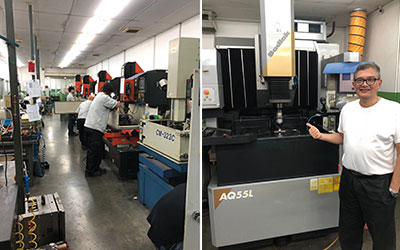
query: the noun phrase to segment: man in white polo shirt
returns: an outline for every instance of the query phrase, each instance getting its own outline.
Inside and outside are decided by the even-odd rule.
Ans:
[[[68,135],[70,136],[74,136],[78,135],[74,132],[74,128],[76,120],[76,115],[74,114],[68,114]],[[77,98],[75,96],[75,91],[74,87],[70,86],[68,89],[69,94],[68,94],[66,99],[68,102],[72,102],[77,101]]]
[[[81,103],[76,111],[77,115],[78,113],[77,121],[77,125],[79,133],[79,137],[81,144],[83,150],[86,150],[88,148],[87,141],[87,135],[86,137],[84,126],[89,109],[92,102],[95,96],[93,95],[95,94],[90,94],[87,100]]]
[[[338,133],[330,134],[321,133],[316,127],[308,124],[310,134],[313,138],[336,144],[343,144],[344,153],[342,161],[343,167],[339,194],[340,200],[339,239],[343,250],[362,250],[364,224],[367,223],[369,231],[372,237],[374,250],[396,250],[395,209],[396,199],[399,195],[400,183],[400,104],[377,96],[382,83],[379,66],[374,63],[363,63],[358,66],[354,75],[353,86],[360,99],[346,104],[341,111],[338,129]]]
[[[94,99],[90,106],[89,110],[84,126],[85,132],[87,137],[87,141],[88,149],[86,161],[86,169],[85,176],[100,176],[106,173],[106,170],[99,167],[101,163],[104,150],[103,136],[106,129],[110,110],[111,110],[122,105],[119,102],[111,98],[110,96],[113,91],[113,87],[109,84],[105,84],[102,90]]]

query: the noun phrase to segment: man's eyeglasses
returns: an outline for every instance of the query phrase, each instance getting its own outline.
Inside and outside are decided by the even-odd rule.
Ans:
[[[374,78],[369,78],[365,79],[361,78],[356,78],[358,79],[354,79],[355,84],[359,86],[361,86],[364,82],[368,83],[366,84],[370,86],[374,84],[375,84],[376,81],[380,79]]]

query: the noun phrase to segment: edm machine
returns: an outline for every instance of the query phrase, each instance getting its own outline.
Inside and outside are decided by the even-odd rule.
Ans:
[[[144,71],[142,69],[136,62],[128,62],[123,64],[121,68],[121,77],[114,78],[110,83],[113,88],[117,98],[123,105],[122,107],[112,110],[109,117],[108,124],[112,128],[117,130],[126,129],[137,129],[139,122],[143,114],[143,108],[136,105],[136,101],[134,97],[134,82],[128,79]]]
[[[139,147],[144,153],[140,154],[139,159],[140,164],[138,176],[139,190],[139,201],[151,209],[163,195],[174,188],[177,184],[186,182],[188,169],[189,151],[189,143],[191,122],[189,109],[191,111],[191,95],[193,86],[198,86],[199,76],[198,70],[199,66],[200,42],[198,38],[178,38],[170,41],[169,46],[168,81],[161,81],[158,88],[166,89],[166,97],[171,105],[168,107],[163,103],[159,103],[159,108],[164,107],[160,110],[159,115],[152,115],[140,121],[140,128]],[[151,96],[145,94],[149,89],[144,88],[139,76],[139,84],[138,99],[152,101]],[[159,102],[159,98],[155,97],[154,101]]]
[[[95,92],[96,94],[103,91],[102,90],[102,89],[105,84],[110,83],[110,82],[112,79],[111,75],[106,71],[104,70],[100,70],[97,75],[99,80],[97,86],[96,84]]]
[[[338,227],[339,205],[338,191],[340,183],[339,146],[314,139],[309,135],[305,124],[309,122],[320,128],[323,132],[335,131],[338,124],[339,110],[333,97],[346,96],[345,92],[338,94],[340,73],[324,71],[327,65],[337,61],[343,63],[350,54],[339,55],[339,45],[326,43],[326,25],[322,22],[294,20],[293,0],[278,1],[260,0],[261,20],[261,35],[252,40],[215,37],[215,49],[203,51],[203,84],[202,88],[203,114],[203,179],[207,188],[212,244],[216,247],[221,247],[264,240],[286,239],[290,236],[333,229]]]
[[[139,121],[145,116],[147,109],[160,110],[165,110],[168,101],[166,97],[166,91],[158,87],[158,82],[163,79],[167,78],[166,70],[155,70],[144,72],[137,62],[126,62],[121,69],[121,77],[112,79],[110,83],[116,94],[115,98],[121,101],[122,107],[112,110],[109,117],[108,124],[109,129],[104,136],[104,140],[106,147],[106,157],[110,159],[119,169],[119,177],[122,179],[131,179],[137,177],[139,161],[139,151],[137,143],[139,138]]]
[[[180,38],[170,41],[169,48],[168,82],[167,87],[167,97],[170,101],[170,108],[169,119],[164,119],[142,120],[140,123],[140,144],[158,152],[164,156],[176,162],[187,162],[188,158],[189,133],[190,129],[190,121],[187,117],[187,110],[188,100],[190,96],[191,88],[189,78],[198,67],[199,63],[199,39],[191,38]]]
[[[90,75],[85,75],[83,78],[82,86],[81,88],[81,92],[84,98],[90,95],[91,91],[90,92],[91,86],[95,81],[93,79]]]

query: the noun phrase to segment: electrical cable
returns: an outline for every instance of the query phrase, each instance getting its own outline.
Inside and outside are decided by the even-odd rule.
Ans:
[[[338,235],[335,240],[327,247],[322,250],[327,250],[331,248],[337,241],[339,239]]]
[[[316,114],[312,115],[308,120],[307,123],[310,123],[311,120],[316,117],[321,117],[321,114]]]
[[[29,243],[34,244],[34,245],[35,250],[38,246],[37,242],[35,240],[37,239],[37,235],[33,232],[36,230],[37,225],[35,221],[34,221],[36,217],[35,212],[34,214],[33,210],[36,209],[36,205],[33,199],[28,199],[28,203],[30,201],[32,202],[32,206],[29,208],[29,212],[33,215],[32,219],[28,222],[28,226],[30,226],[28,232],[29,235],[33,236],[33,239],[28,242]]]

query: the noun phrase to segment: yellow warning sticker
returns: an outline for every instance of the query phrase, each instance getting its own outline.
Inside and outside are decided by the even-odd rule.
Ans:
[[[314,191],[318,190],[318,179],[310,179],[310,191]]]
[[[334,191],[339,191],[340,185],[340,176],[335,176],[333,181],[334,183]]]
[[[333,177],[327,177],[325,178],[319,178],[318,183],[318,194],[329,193],[333,192]]]

